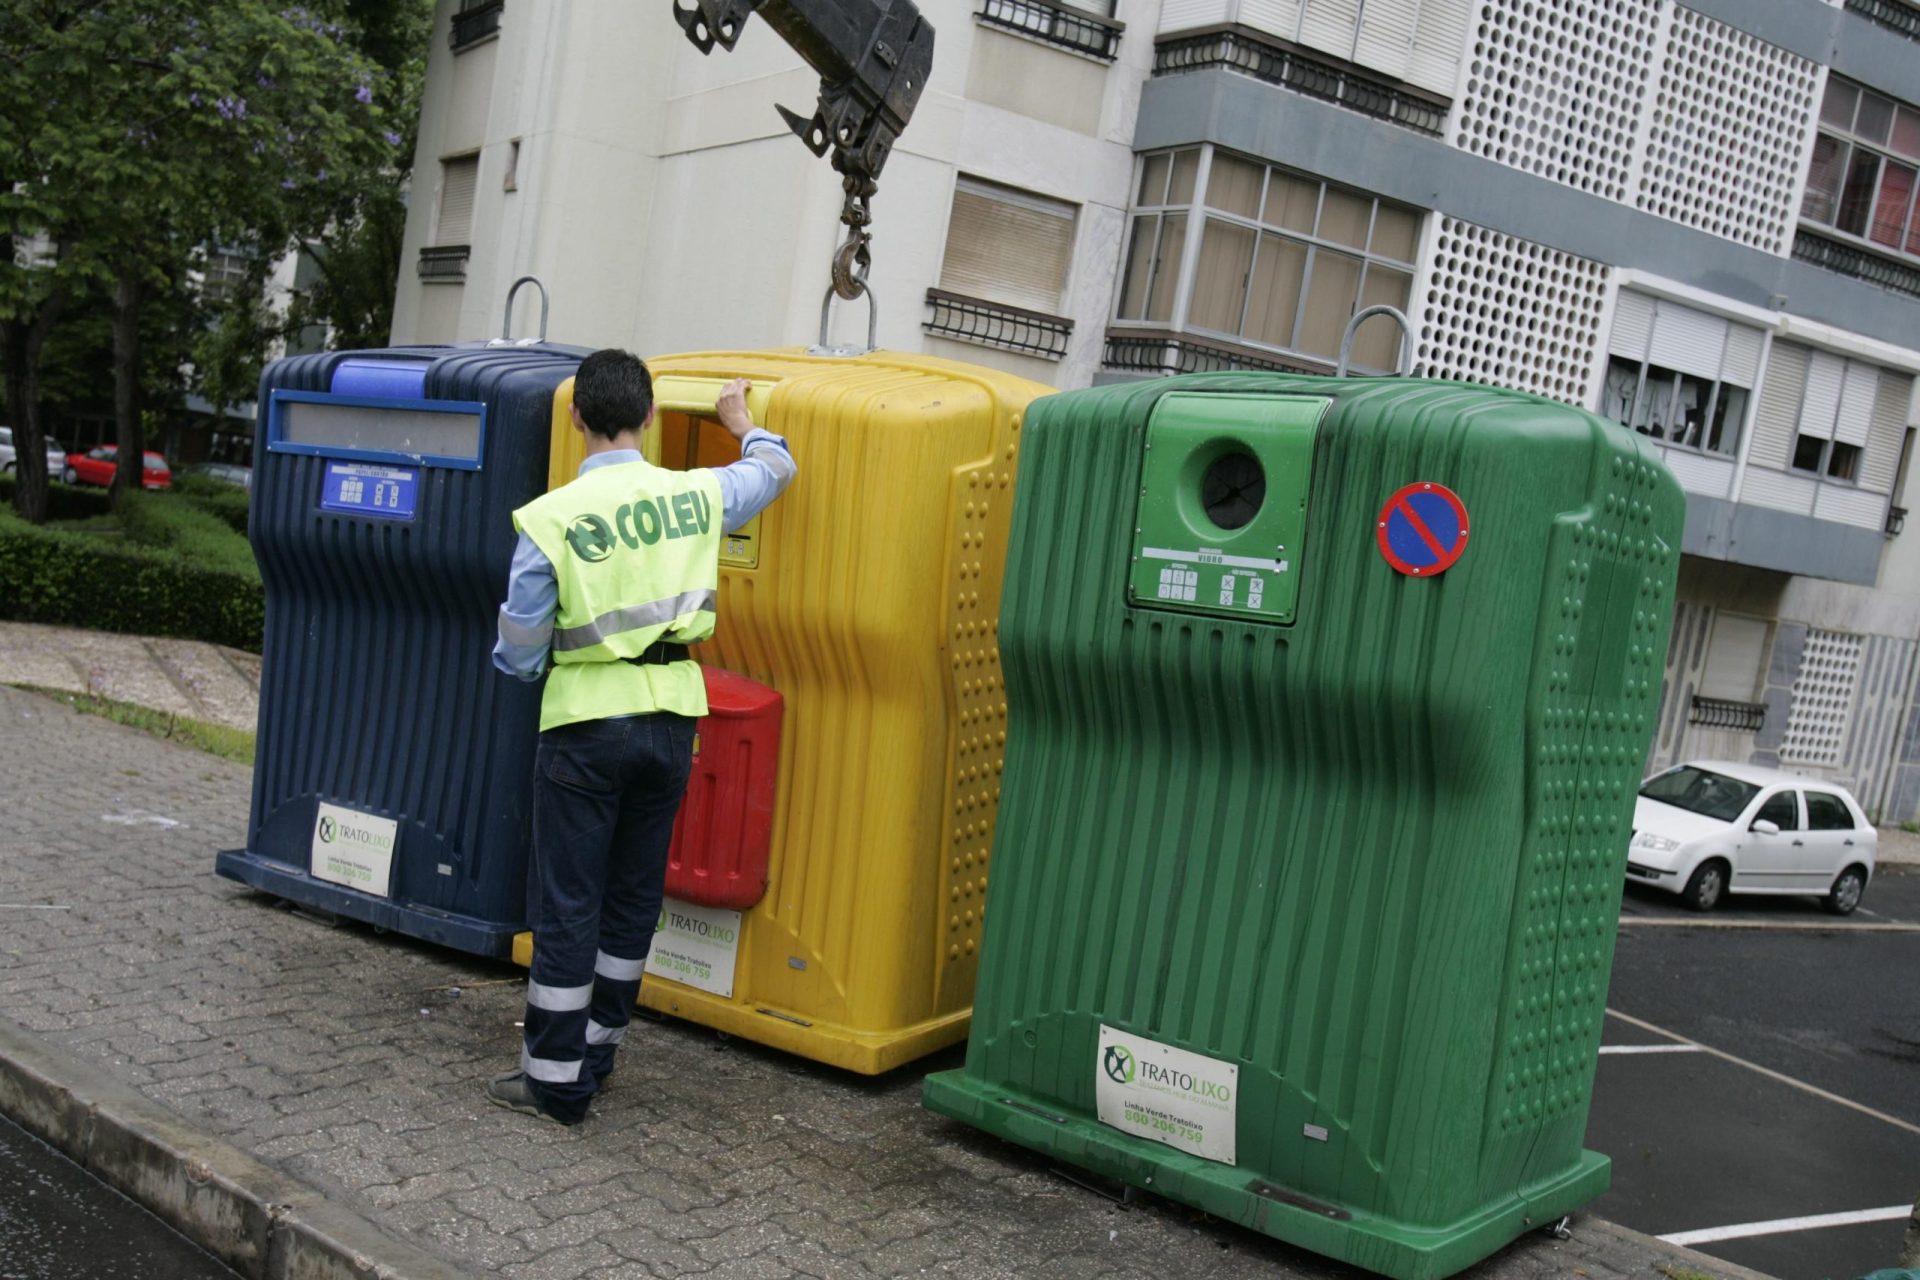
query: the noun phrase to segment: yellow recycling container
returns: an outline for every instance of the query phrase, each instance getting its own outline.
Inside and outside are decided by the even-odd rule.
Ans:
[[[755,422],[790,440],[800,477],[786,495],[722,545],[717,634],[695,651],[700,660],[775,688],[785,701],[765,894],[740,912],[669,899],[640,996],[644,1005],[845,1069],[877,1074],[967,1036],[1007,722],[995,637],[1022,417],[1030,402],[1054,389],[1001,372],[935,358],[884,352],[843,358],[784,351],[698,353],[651,359],[659,417],[644,441],[648,456],[665,467],[722,466],[740,454],[712,414],[719,389],[734,376],[752,380],[747,404]],[[555,396],[551,484],[576,475],[583,447],[567,418],[571,385]],[[523,934],[515,957],[530,964],[531,940]]]

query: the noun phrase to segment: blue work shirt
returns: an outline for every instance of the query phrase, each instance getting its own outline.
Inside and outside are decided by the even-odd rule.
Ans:
[[[550,646],[548,637],[527,643],[510,642],[508,634],[550,636],[552,619],[558,608],[557,581],[553,564],[528,535],[521,532],[512,560],[506,601],[500,611],[500,636],[493,650],[493,663],[500,671],[530,682],[544,675]],[[755,427],[742,441],[742,460],[715,470],[721,493],[722,530],[728,534],[737,530],[780,495],[798,472],[785,439]],[[580,475],[595,468],[642,461],[642,454],[635,449],[605,451],[586,458],[580,468]]]

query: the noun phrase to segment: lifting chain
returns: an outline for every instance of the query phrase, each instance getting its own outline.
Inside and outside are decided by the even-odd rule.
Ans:
[[[847,172],[843,177],[844,198],[841,221],[848,229],[847,237],[833,254],[831,274],[833,291],[843,300],[855,301],[866,291],[866,281],[871,264],[870,201],[877,187],[874,178]]]

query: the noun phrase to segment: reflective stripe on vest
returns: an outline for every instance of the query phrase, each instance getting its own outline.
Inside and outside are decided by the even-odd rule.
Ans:
[[[552,646],[556,653],[601,644],[611,636],[622,632],[665,624],[679,617],[699,612],[713,612],[715,605],[715,591],[699,590],[610,611],[582,625],[558,629],[553,633]]]

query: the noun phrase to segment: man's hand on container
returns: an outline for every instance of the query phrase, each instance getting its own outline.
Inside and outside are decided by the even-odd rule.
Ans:
[[[738,441],[744,441],[745,437],[755,426],[749,415],[746,403],[746,394],[750,384],[746,378],[735,378],[727,383],[718,396],[716,403],[716,413],[723,426]]]

